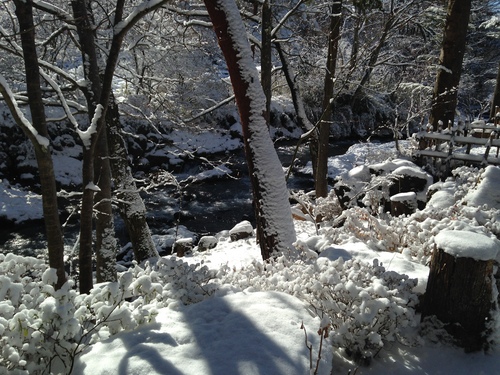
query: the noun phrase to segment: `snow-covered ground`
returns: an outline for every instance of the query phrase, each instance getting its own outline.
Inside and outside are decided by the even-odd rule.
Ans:
[[[498,205],[496,180],[500,169],[491,166],[484,171],[463,168],[454,179],[441,184],[425,210],[387,222],[379,222],[364,210],[349,209],[344,227],[336,229],[325,224],[318,232],[311,221],[295,221],[298,254],[290,254],[264,266],[254,237],[232,242],[227,231],[219,234],[217,246],[204,252],[195,251],[183,258],[168,257],[151,266],[144,265],[122,274],[119,284],[100,285],[87,297],[78,296],[71,288],[59,293],[50,288],[51,275],[40,262],[0,255],[0,333],[2,349],[0,365],[10,363],[10,370],[26,368],[36,355],[36,350],[51,340],[40,340],[46,333],[54,337],[53,327],[65,326],[63,337],[77,337],[88,313],[96,314],[103,323],[93,334],[88,346],[78,346],[84,352],[77,357],[72,374],[201,374],[284,375],[313,373],[318,365],[318,374],[500,374],[500,349],[495,345],[486,353],[466,353],[450,344],[440,329],[422,327],[414,310],[416,296],[424,292],[429,271],[426,262],[436,234],[445,230],[467,230],[487,236],[496,243]],[[395,156],[393,145],[360,144],[351,148],[349,154],[329,160],[330,168],[340,175],[359,165],[382,162]],[[40,216],[38,198],[2,181],[1,214],[21,220]],[[341,345],[361,346],[375,357],[361,366],[347,355]],[[376,327],[384,319],[383,310],[396,314],[397,325],[389,319],[383,322],[391,327],[385,331]],[[137,297],[112,306],[113,298],[129,294]],[[32,276],[41,273],[39,285],[26,279],[27,269]],[[352,298],[341,306],[339,297]],[[375,317],[369,309],[375,306],[379,312]],[[0,373],[9,373],[6,367],[0,367]],[[359,323],[359,331],[352,328]]]

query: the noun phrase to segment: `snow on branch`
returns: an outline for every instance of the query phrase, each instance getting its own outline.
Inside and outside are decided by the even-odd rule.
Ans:
[[[57,94],[60,100],[64,110],[68,118],[71,123],[76,129],[78,128],[78,124],[72,113],[59,85],[47,74],[41,70],[40,71],[41,76],[49,83],[49,84],[55,91]]]
[[[30,139],[37,143],[44,148],[47,148],[49,145],[49,139],[39,134],[38,132],[24,115],[18,106],[13,93],[4,77],[0,73],[0,91],[10,110],[16,122],[29,136],[31,135]]]
[[[103,111],[103,107],[100,103],[96,107],[95,112],[90,125],[85,131],[83,131],[77,128],[77,132],[86,148],[89,149],[91,145],[91,138],[93,134],[97,133],[97,124],[102,115]]]
[[[44,1],[38,0],[34,0],[33,2],[33,6],[37,9],[44,11],[50,14],[54,15],[60,19],[68,22],[72,22],[73,18],[69,13],[58,7]]]

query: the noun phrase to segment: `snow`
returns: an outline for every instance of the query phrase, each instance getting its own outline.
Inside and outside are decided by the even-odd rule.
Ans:
[[[419,316],[406,315],[413,309],[394,303],[407,300],[425,291],[429,271],[425,256],[418,262],[414,248],[401,245],[394,251],[381,251],[377,248],[387,248],[394,237],[401,236],[396,221],[384,227],[368,221],[360,209],[350,212],[344,227],[354,225],[360,236],[335,235],[334,228],[323,227],[317,232],[313,222],[294,221],[297,237],[296,248],[302,251],[304,258],[296,263],[262,263],[260,251],[254,237],[230,242],[228,229],[209,239],[215,247],[202,252],[193,251],[182,258],[164,257],[161,261],[179,265],[173,269],[176,279],[182,280],[179,268],[200,265],[218,274],[213,280],[221,280],[218,289],[198,302],[185,305],[178,299],[166,296],[160,304],[145,304],[132,313],[124,305],[112,315],[130,326],[111,336],[104,334],[85,349],[84,354],[78,357],[72,374],[276,374],[308,374],[310,362],[302,323],[307,331],[307,341],[312,344],[312,359],[315,366],[319,348],[318,328],[326,326],[327,319],[312,308],[311,292],[316,296],[329,290],[326,285],[331,285],[351,299],[345,306],[344,314],[352,311],[359,324],[376,322],[382,315],[374,316],[377,310],[398,312],[396,328],[411,332],[418,329]],[[491,193],[498,167],[487,167],[478,182],[475,174],[465,169],[457,172],[457,180],[438,183],[430,187],[436,190],[425,210],[444,216],[425,217],[423,211],[415,213],[413,217],[398,219],[411,227],[407,232],[422,241],[414,246],[420,251],[435,244],[461,256],[468,255],[480,260],[498,257],[498,242],[484,233],[489,227],[481,227],[477,220],[484,220],[491,214],[481,208],[495,206],[496,195]],[[397,339],[389,340],[372,331],[366,338],[372,346],[384,346],[367,367],[358,367],[344,351],[332,344],[344,340],[351,334],[348,323],[330,331],[330,336],[336,340],[324,339],[319,374],[339,373],[376,374],[500,374],[500,350],[496,346],[488,353],[467,353],[446,343],[413,333],[408,336],[415,339],[405,345]],[[41,260],[33,260],[25,267],[23,257],[0,255],[0,293],[6,300],[0,302],[0,333],[4,328],[2,318],[14,315],[16,303],[30,301],[22,298],[23,283],[13,277],[7,283],[5,267],[20,278],[40,267]],[[40,197],[22,191],[2,180],[0,193],[1,213],[11,218],[41,217]],[[33,289],[28,298],[40,298],[36,308],[48,319],[61,315],[70,317],[70,304],[61,305],[58,298],[65,298],[70,292],[50,295],[45,284],[43,294]],[[330,159],[330,164],[336,163],[347,173],[355,166],[352,176],[365,173],[358,163],[363,158],[373,162],[374,146],[355,145],[346,155]],[[181,293],[183,287],[163,283],[137,271],[140,275],[122,274],[134,288],[143,290]],[[384,267],[386,276],[408,275],[395,283],[399,287],[406,285],[408,289],[394,297],[395,290],[385,286],[379,277],[368,272]],[[129,320],[140,314],[156,316],[153,321],[135,326]],[[11,347],[4,349],[11,361],[23,363],[18,350]],[[393,160],[378,165],[395,170],[403,165]],[[49,284],[54,277],[53,271],[44,271],[41,280]],[[459,207],[472,217],[449,215]],[[197,283],[196,273],[188,268],[189,281]],[[155,236],[156,241],[174,241],[174,237]],[[34,331],[30,341],[41,341],[43,336]],[[386,243],[378,247],[368,235]],[[381,155],[388,151],[391,145],[383,145]],[[97,285],[94,295],[101,287],[104,295],[105,285]],[[111,325],[109,332],[120,331]]]
[[[0,180],[0,218],[2,217],[20,223],[27,220],[39,219],[43,217],[42,204],[42,200],[40,195],[30,192],[24,191],[18,187],[12,186],[5,180]]]
[[[417,193],[412,192],[408,192],[406,193],[402,193],[396,194],[390,197],[391,202],[392,201],[399,202],[416,202],[417,199],[416,194]]]
[[[91,145],[91,136],[97,132],[97,124],[99,120],[102,115],[103,110],[103,106],[99,103],[96,107],[95,112],[91,121],[90,125],[87,129],[83,131],[77,128],[76,130],[82,141],[85,147],[89,149]]]
[[[498,187],[500,183],[500,168],[496,166],[487,166],[481,176],[478,188],[470,192],[465,199],[468,205],[479,206],[486,205],[490,207],[500,208],[500,190]]]
[[[500,249],[499,243],[483,234],[476,233],[469,231],[463,231],[459,230],[453,231],[447,230],[439,233],[435,238],[436,246],[454,257],[460,257],[471,258],[480,261],[484,261],[491,260],[496,258]]]
[[[206,300],[197,304],[160,310],[155,323],[141,327],[132,333],[118,334],[111,339],[96,344],[79,359],[73,374],[133,374],[137,375],[166,374],[232,374],[301,375],[309,372],[309,354],[304,342],[304,331],[300,328],[303,323],[309,332],[308,339],[317,351],[319,341],[316,332],[321,320],[313,316],[306,310],[306,305],[290,295],[277,292],[241,292],[225,296]],[[330,354],[325,349],[321,374],[328,374]]]

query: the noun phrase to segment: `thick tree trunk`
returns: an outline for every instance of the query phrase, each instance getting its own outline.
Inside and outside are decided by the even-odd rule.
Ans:
[[[315,181],[315,185],[316,197],[326,197],[328,193],[328,181],[327,177],[328,171],[328,153],[332,107],[331,103],[334,97],[334,78],[335,74],[338,49],[338,42],[340,38],[340,26],[342,18],[342,0],[333,0],[331,10],[331,16],[328,40],[328,51],[326,71],[324,83],[324,93],[322,107],[323,113],[320,120],[319,129],[319,139],[318,154]]]
[[[151,234],[146,218],[146,208],[137,188],[128,163],[127,154],[121,130],[118,108],[114,100],[112,99],[108,108],[106,121],[107,125],[107,135],[110,154],[112,156],[110,160],[113,178],[115,183],[115,192],[121,216],[125,223],[132,246],[135,258],[138,262],[159,256],[152,239]]]
[[[64,265],[64,245],[58,209],[56,184],[50,148],[43,146],[31,135],[32,142],[34,146],[40,175],[40,181],[42,192],[43,212],[47,238],[49,259],[49,266],[56,269],[58,278],[56,288],[60,288],[66,280]],[[48,138],[48,134],[41,89],[38,60],[36,49],[32,8],[32,1],[15,0],[16,12],[20,27],[22,45],[25,65],[27,89],[30,109],[33,125],[39,135]]]
[[[465,54],[466,38],[471,7],[471,0],[449,0],[446,20],[441,51],[439,61],[439,66],[433,94],[432,104],[429,122],[435,130],[438,128],[438,122],[442,121],[445,127],[449,123],[453,124],[455,111],[457,103],[458,89],[461,75],[463,59]]]
[[[433,253],[430,268],[430,272],[422,309],[422,320],[430,316],[435,316],[445,324],[445,329],[457,340],[457,344],[464,347],[466,351],[477,351],[487,348],[486,324],[490,319],[490,315],[493,305],[493,295],[492,291],[494,259],[476,259],[466,252],[470,250],[472,254],[486,254],[496,248],[496,244],[488,237],[476,233],[460,231],[449,231],[457,239],[458,246],[447,240],[436,240],[444,243],[436,246]],[[463,250],[459,249],[468,244],[471,249]],[[454,247],[459,255],[454,252]]]
[[[251,59],[252,54],[238,8],[233,0],[205,0],[205,4],[213,25],[219,45],[225,57],[233,88],[240,116],[244,138],[246,156],[253,190],[255,213],[257,224],[257,235],[263,259],[269,259],[273,252],[283,252],[290,249],[295,239],[295,234],[284,175],[280,162],[274,149],[265,118],[265,99],[256,69]]]

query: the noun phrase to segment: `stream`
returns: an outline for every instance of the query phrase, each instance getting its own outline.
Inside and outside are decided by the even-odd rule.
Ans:
[[[205,157],[210,160],[196,158],[185,163],[181,172],[174,175],[179,184],[168,184],[142,193],[148,212],[148,222],[153,234],[163,234],[176,225],[181,225],[198,236],[214,234],[223,230],[227,230],[243,220],[248,220],[254,224],[254,215],[252,207],[251,188],[243,149],[226,154],[216,154]],[[43,220],[33,220],[20,224],[3,224],[0,229],[0,253],[13,252],[20,255],[35,255],[46,250]],[[301,146],[293,166],[287,185],[289,189],[311,191],[314,187],[313,176],[297,173],[299,169],[306,165],[309,159],[307,146]],[[181,182],[206,170],[223,164],[231,170],[231,174],[201,181],[185,183]],[[277,153],[284,167],[288,167],[292,161],[295,150],[295,142],[279,142],[276,146]],[[64,237],[69,250],[76,241],[79,228],[75,219],[71,219],[64,229]],[[127,245],[128,240],[124,224],[117,214],[115,222],[117,237],[121,246]],[[353,142],[343,141],[330,144],[330,156],[343,155]]]

